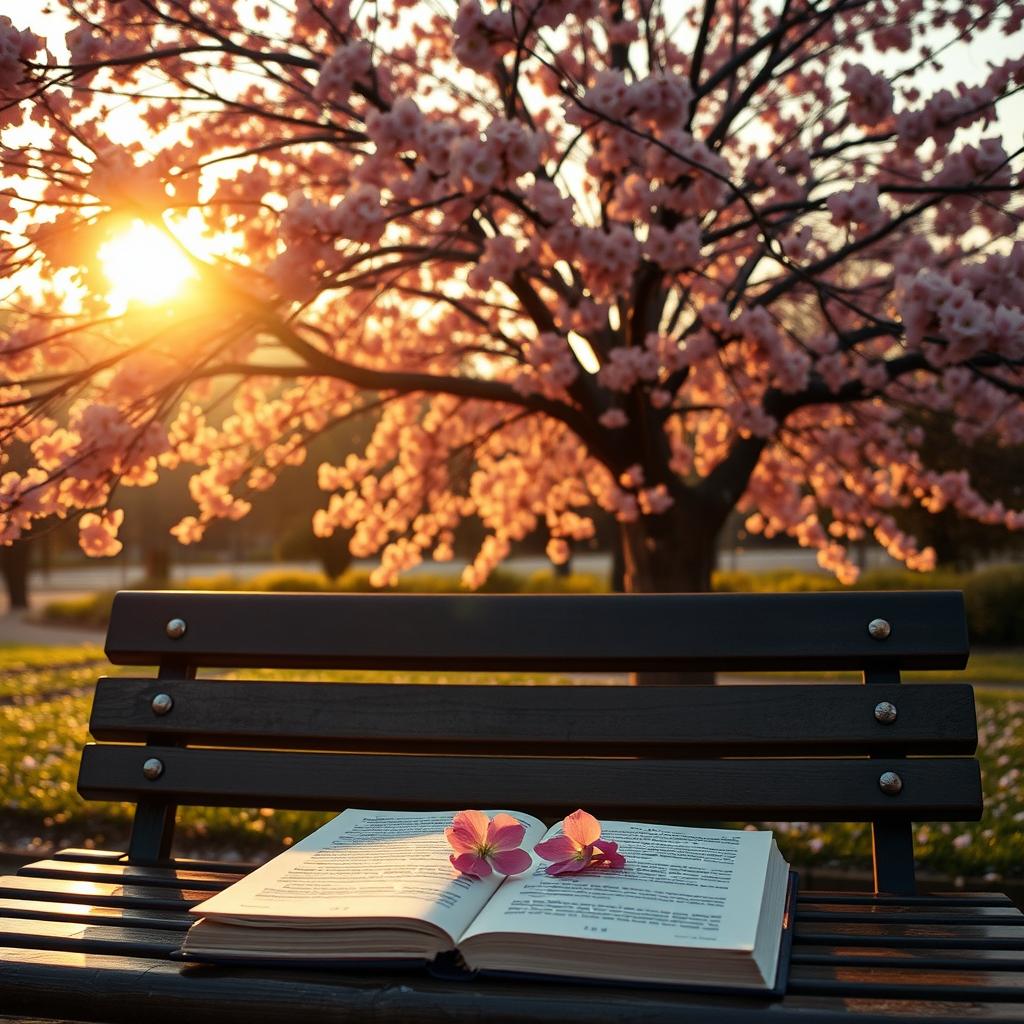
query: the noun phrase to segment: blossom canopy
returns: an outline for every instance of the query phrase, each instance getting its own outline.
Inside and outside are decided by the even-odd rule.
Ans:
[[[1020,241],[1022,152],[1018,131],[1024,74],[1024,5],[1018,0],[736,0],[674,5],[658,0],[401,0],[381,5],[221,0],[53,0],[59,24],[27,9],[0,21],[1,206],[6,304],[0,346],[0,542],[14,542],[43,517],[79,517],[82,548],[96,556],[119,550],[119,488],[151,486],[164,472],[186,466],[194,511],[172,529],[180,543],[197,543],[214,520],[238,520],[322,439],[361,417],[370,440],[318,465],[324,500],[310,524],[318,536],[352,530],[351,553],[380,560],[372,582],[385,586],[426,558],[451,559],[458,525],[476,519],[485,534],[462,582],[476,588],[519,540],[539,530],[556,562],[593,536],[598,514],[616,521],[628,585],[635,589],[705,589],[718,533],[735,509],[750,533],[794,538],[844,581],[856,577],[850,546],[870,538],[912,569],[930,569],[935,555],[900,528],[900,509],[915,506],[1021,530],[1024,513],[976,490],[967,469],[933,462],[925,444],[930,423],[952,423],[962,444],[1024,445],[1024,242]],[[173,301],[114,303],[97,253],[138,222],[164,232],[191,267]]]

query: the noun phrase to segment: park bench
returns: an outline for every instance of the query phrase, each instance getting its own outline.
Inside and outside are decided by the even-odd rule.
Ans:
[[[155,678],[103,678],[97,687],[78,788],[89,799],[135,801],[137,808],[127,853],[68,849],[0,881],[0,1015],[153,1024],[238,1019],[253,1024],[282,1020],[642,1022],[797,1022],[979,1019],[1024,1020],[1024,918],[1004,895],[916,891],[912,822],[979,819],[982,805],[973,692],[969,686],[900,684],[903,669],[964,668],[968,652],[962,597],[954,592],[844,593],[768,595],[446,596],[125,592],[115,598],[106,649],[115,665],[158,665]],[[241,876],[239,865],[170,858],[177,805],[324,809],[518,807],[553,821],[580,805],[600,816],[664,821],[870,821],[874,844],[875,892],[800,891],[788,991],[782,999],[486,979],[468,982],[423,976],[188,966],[170,959],[187,926],[186,909]],[[461,686],[199,679],[196,672],[232,668],[552,671],[556,672],[861,670],[865,685],[770,683],[738,686]]]

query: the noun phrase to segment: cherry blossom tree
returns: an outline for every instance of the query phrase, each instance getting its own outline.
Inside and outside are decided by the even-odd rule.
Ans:
[[[353,529],[352,554],[381,559],[373,581],[383,586],[425,558],[448,559],[459,522],[477,516],[488,534],[462,581],[475,588],[525,535],[544,530],[555,563],[592,534],[599,509],[617,518],[630,590],[707,589],[717,534],[734,508],[754,533],[795,537],[844,581],[855,577],[847,546],[868,536],[913,569],[928,570],[935,556],[899,530],[893,511],[910,504],[1022,529],[1024,514],[978,493],[968,472],[929,467],[912,415],[923,408],[949,419],[960,439],[1024,443],[1024,244],[1020,239],[1024,4],[1015,0],[717,0],[680,4],[656,0],[280,0],[53,0],[65,17],[61,39],[24,13],[0,20],[0,78],[7,313],[0,351],[0,429],[5,444],[30,445],[31,465],[0,477],[0,538],[10,543],[42,516],[78,516],[81,548],[95,556],[118,551],[119,488],[151,485],[164,468],[189,465],[195,510],[171,531],[187,545],[217,518],[238,519],[314,439],[354,416],[376,417],[366,449],[318,466],[325,502],[311,517],[317,535]],[[99,253],[137,221],[162,232],[188,261],[190,279],[172,301],[113,303]]]

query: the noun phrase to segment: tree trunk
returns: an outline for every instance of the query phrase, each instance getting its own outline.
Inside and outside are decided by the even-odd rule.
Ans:
[[[8,546],[0,547],[0,565],[9,600],[9,610],[28,608],[29,547],[27,539],[18,539]]]
[[[629,593],[703,593],[711,591],[711,575],[715,565],[718,535],[725,518],[712,510],[674,507],[663,515],[643,517],[635,523],[623,524],[620,529],[624,590]],[[670,685],[715,683],[714,672],[675,672],[645,671],[632,673],[633,685]]]

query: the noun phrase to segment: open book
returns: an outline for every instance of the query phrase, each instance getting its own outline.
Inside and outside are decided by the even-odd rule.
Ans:
[[[449,864],[450,849],[442,833],[455,812],[391,812],[351,809],[249,875],[192,910],[201,919],[188,931],[182,953],[192,959],[316,963],[428,961],[456,949],[469,969],[702,987],[771,990],[776,987],[787,900],[788,868],[769,832],[689,828],[625,822],[603,822],[602,838],[616,841],[627,862],[624,868],[550,877],[535,855],[533,868],[518,876],[474,879],[459,875]],[[527,827],[523,849],[561,832],[522,812],[507,811]]]

